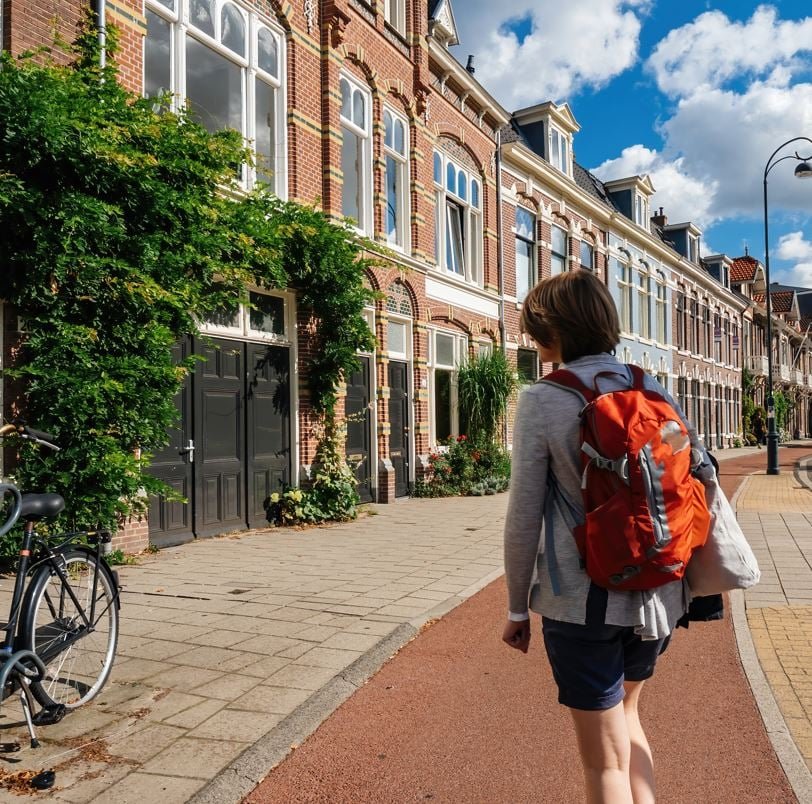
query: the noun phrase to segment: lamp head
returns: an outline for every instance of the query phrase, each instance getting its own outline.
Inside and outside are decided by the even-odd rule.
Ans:
[[[794,173],[797,178],[812,178],[812,163],[809,161],[801,161],[796,167]]]

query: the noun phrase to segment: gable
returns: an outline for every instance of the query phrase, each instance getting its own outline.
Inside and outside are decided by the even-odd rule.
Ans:
[[[451,4],[451,0],[432,0],[429,5],[429,15],[430,31],[433,36],[446,46],[459,44],[459,40],[453,12]]]

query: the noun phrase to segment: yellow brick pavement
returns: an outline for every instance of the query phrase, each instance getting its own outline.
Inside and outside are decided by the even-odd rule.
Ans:
[[[795,479],[792,473],[786,472],[776,476],[768,476],[764,473],[751,475],[745,482],[737,502],[737,512],[780,513],[812,513],[812,493]]]
[[[808,767],[812,772],[812,603],[808,605],[773,605],[765,606],[747,605],[747,618],[759,660],[792,736]],[[780,528],[768,533],[770,515],[812,515],[812,492],[798,482],[790,471],[776,476],[752,475],[745,482],[737,501],[737,514],[758,514],[771,553],[785,548]],[[798,583],[809,570],[808,559],[799,554],[791,571],[794,582]],[[783,574],[789,580],[787,568],[763,566],[764,558],[761,554],[762,574],[775,573],[783,585]],[[755,604],[758,586],[751,595]],[[781,518],[785,526],[790,523]]]

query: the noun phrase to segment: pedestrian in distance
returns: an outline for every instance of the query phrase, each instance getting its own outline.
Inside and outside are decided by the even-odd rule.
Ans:
[[[541,614],[544,645],[558,691],[558,701],[570,709],[585,777],[586,799],[590,804],[646,804],[655,800],[654,768],[651,751],[639,717],[638,706],[644,683],[652,674],[678,620],[687,612],[691,594],[682,578],[642,591],[620,591],[599,586],[588,576],[573,533],[573,517],[566,516],[566,505],[550,504],[550,499],[562,500],[583,519],[580,411],[584,408],[567,388],[554,386],[551,381],[528,386],[520,395],[514,424],[511,489],[504,534],[505,562],[509,614],[501,637],[511,647],[527,654],[531,636],[530,610]],[[521,313],[522,330],[534,339],[543,363],[561,364],[585,386],[600,386],[599,393],[630,389],[635,376],[643,389],[658,392],[682,420],[685,429],[674,424],[692,454],[695,477],[714,471],[695,432],[668,393],[651,377],[622,364],[613,355],[620,336],[617,311],[607,287],[590,271],[578,269],[540,281],[527,295]]]
[[[753,416],[751,423],[753,434],[756,439],[757,445],[760,449],[765,440],[766,430],[764,420],[761,414],[760,410],[756,410]]]

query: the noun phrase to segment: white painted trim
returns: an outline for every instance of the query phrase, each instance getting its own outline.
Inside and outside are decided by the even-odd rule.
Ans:
[[[472,293],[466,289],[455,287],[434,277],[426,276],[426,293],[428,297],[470,310],[498,320],[499,312],[499,301],[486,299]]]

